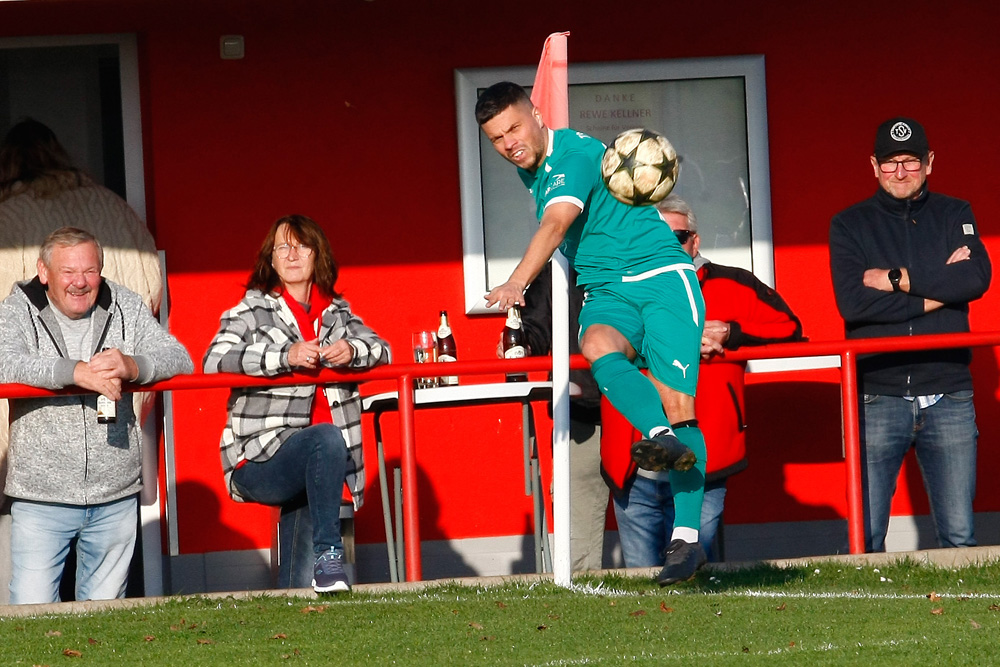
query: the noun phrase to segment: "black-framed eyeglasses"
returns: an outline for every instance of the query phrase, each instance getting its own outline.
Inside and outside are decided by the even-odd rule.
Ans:
[[[690,239],[692,237],[698,233],[691,230],[673,230],[674,233],[679,243],[682,245],[686,244]]]
[[[899,165],[903,167],[904,171],[909,172],[916,172],[921,169],[923,162],[921,159],[911,157],[904,160],[897,160],[899,161],[890,160],[879,163],[879,168],[882,173],[887,174],[892,174],[897,172]]]

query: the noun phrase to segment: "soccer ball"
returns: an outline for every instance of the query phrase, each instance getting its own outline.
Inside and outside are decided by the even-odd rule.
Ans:
[[[602,177],[609,191],[617,200],[630,205],[651,205],[664,199],[674,187],[679,171],[679,162],[675,149],[664,136],[652,130],[637,128],[620,133],[605,151],[601,165]]]

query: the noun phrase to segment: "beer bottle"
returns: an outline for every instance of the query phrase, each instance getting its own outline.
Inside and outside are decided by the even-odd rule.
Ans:
[[[106,424],[115,423],[117,419],[116,401],[113,400],[101,394],[97,394],[97,420],[99,424]],[[105,351],[109,348],[103,348],[102,351]]]
[[[437,362],[452,362],[457,361],[456,343],[449,324],[448,319],[447,311],[443,310],[440,313],[440,322],[437,334]],[[442,376],[439,382],[439,386],[453,386],[458,385],[458,376]]]
[[[508,311],[502,338],[502,348],[505,359],[519,359],[526,357],[526,349],[524,335],[518,306],[511,306]],[[523,372],[507,373],[506,382],[522,382],[528,380],[527,374]]]

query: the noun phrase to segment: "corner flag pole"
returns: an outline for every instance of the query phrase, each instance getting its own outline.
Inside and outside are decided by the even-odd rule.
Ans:
[[[552,285],[553,428],[553,482],[554,546],[553,570],[555,583],[561,586],[571,585],[572,571],[570,548],[570,483],[569,438],[569,271],[567,259],[558,250],[553,256]],[[552,129],[566,128],[569,124],[567,39],[569,32],[551,33],[545,41],[530,100],[541,112],[545,124]]]

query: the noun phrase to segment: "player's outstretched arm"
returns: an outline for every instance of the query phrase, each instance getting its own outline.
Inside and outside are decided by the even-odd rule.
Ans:
[[[575,205],[567,202],[557,202],[546,207],[538,229],[533,236],[522,259],[512,273],[508,281],[494,288],[485,296],[487,308],[499,303],[500,310],[506,310],[515,305],[524,305],[523,293],[528,284],[534,280],[562,242],[568,230],[582,210]]]

